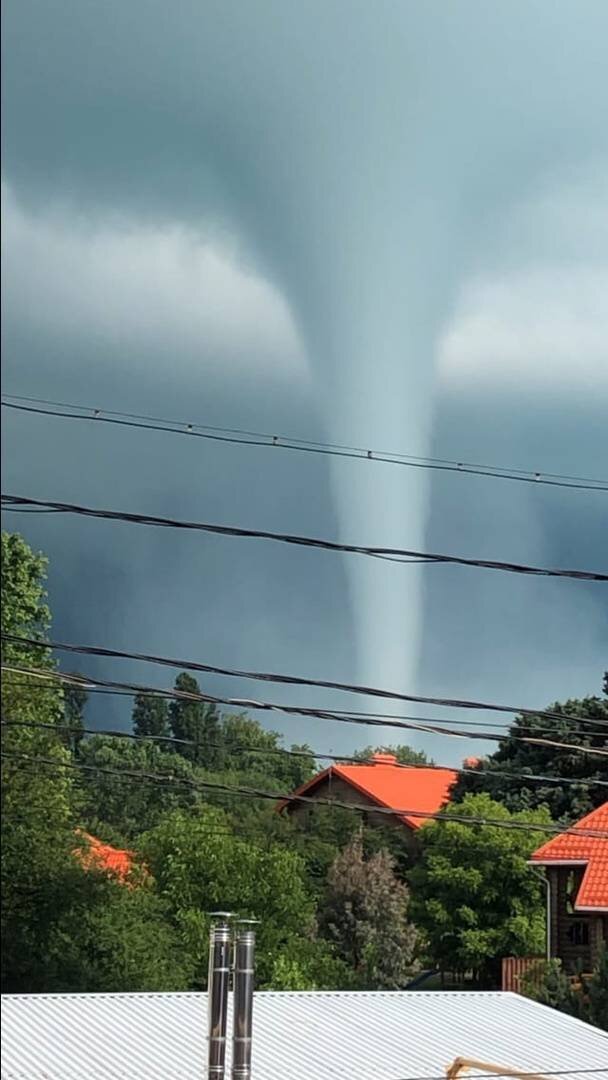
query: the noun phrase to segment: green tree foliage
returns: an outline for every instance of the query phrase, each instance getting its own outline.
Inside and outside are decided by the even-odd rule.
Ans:
[[[77,842],[72,834],[71,851],[65,852],[52,877],[47,877],[36,911],[45,915],[44,920],[28,924],[42,932],[19,940],[20,949],[18,955],[12,941],[9,956],[3,956],[3,990],[10,992],[88,992],[185,989],[190,984],[192,971],[177,935],[151,882],[127,886],[100,872],[84,869],[73,855]]]
[[[524,976],[522,980],[521,989],[526,996],[571,1015],[577,1015],[578,1009],[578,1002],[572,988],[572,982],[562,969],[561,960],[553,959],[549,961],[539,960]]]
[[[482,981],[497,985],[501,958],[508,955],[521,956],[537,955],[543,951],[545,932],[543,888],[526,863],[530,855],[547,837],[543,832],[451,822],[427,822],[419,832],[422,848],[422,859],[409,875],[412,892],[412,917],[427,939],[430,960],[443,970],[474,971]],[[502,804],[485,794],[466,796],[460,805],[446,807],[446,815],[491,819],[514,825],[521,821],[543,824],[551,821],[546,808],[514,815]]]
[[[310,938],[295,937],[288,940],[273,961],[268,988],[277,991],[355,989],[357,985],[353,970],[335,955],[335,950],[328,942],[311,936]]]
[[[1,547],[1,617],[2,633],[45,640],[50,623],[50,613],[46,600],[45,582],[47,573],[47,559],[39,553],[35,554],[19,534],[12,534],[3,531]],[[48,651],[42,644],[40,649],[21,646],[15,643],[3,642],[3,657],[6,662],[24,663],[37,666],[48,663]]]
[[[127,886],[103,874],[77,868],[71,891],[64,902],[60,918],[55,922],[46,953],[46,969],[39,967],[37,973],[41,990],[83,992],[150,991],[187,989],[193,976],[191,964],[168,917],[165,906],[156,893],[153,882],[143,880],[132,886]]]
[[[411,974],[418,933],[408,919],[408,889],[395,875],[393,858],[385,851],[379,851],[365,860],[361,838],[357,836],[337,856],[329,872],[326,891],[319,910],[319,925],[321,933],[336,947],[337,954],[353,971],[360,987],[368,989],[398,989],[403,987]]]
[[[222,756],[220,726],[220,719],[215,706],[201,701],[182,699],[177,698],[172,701],[169,707],[169,724],[172,736],[177,739],[185,740],[195,745],[176,746],[176,750],[185,758],[210,770],[220,768],[222,764]],[[200,688],[196,679],[184,671],[177,676],[174,689],[193,694],[200,694]]]
[[[72,810],[73,776],[61,766],[69,761],[69,753],[51,726],[62,720],[62,698],[50,682],[36,682],[19,673],[4,672],[2,683],[2,753],[2,839],[1,850],[2,894],[2,984],[4,988],[28,987],[43,954],[64,889],[66,867],[71,858],[73,815]],[[2,595],[1,616],[3,632],[45,640],[50,620],[45,594],[46,560],[32,551],[19,535],[2,533]],[[32,650],[3,641],[3,659],[17,665],[53,668],[48,651],[43,645]],[[51,729],[23,726],[37,722],[49,725]],[[32,760],[42,758],[48,765]]]
[[[358,816],[345,809],[309,804],[300,812],[292,814],[271,812],[274,819],[272,825],[275,837],[297,853],[303,861],[311,888],[317,897],[323,892],[328,872],[340,850],[349,843],[360,824]]]
[[[260,920],[257,969],[259,985],[267,985],[271,979],[275,961],[291,941],[307,938],[313,925],[314,905],[306,885],[303,864],[296,854],[278,845],[245,841],[236,836],[227,815],[215,808],[200,807],[194,812],[177,811],[164,817],[157,827],[140,838],[138,847],[157,882],[160,894],[169,906],[175,924],[202,979],[204,978],[208,923],[205,913],[218,909],[231,910]]]
[[[65,686],[63,689],[64,723],[69,730],[63,733],[63,741],[76,753],[84,735],[84,712],[88,699],[88,694],[83,688],[76,686]]]
[[[429,765],[433,764],[432,759],[429,759],[424,751],[419,751],[405,744],[396,744],[398,745],[367,746],[361,750],[357,750],[352,756],[359,761],[363,761],[371,759],[376,754],[382,754],[391,755],[395,757],[399,763],[403,764],[420,765]]]
[[[513,811],[532,809],[544,805],[548,807],[554,820],[577,820],[605,801],[605,789],[589,786],[585,783],[557,785],[526,781],[526,774],[548,775],[586,781],[606,778],[606,767],[598,756],[580,753],[578,747],[605,748],[607,736],[602,727],[608,720],[608,699],[594,696],[550,705],[549,710],[560,713],[560,720],[549,720],[543,716],[517,717],[508,736],[500,743],[496,752],[479,763],[478,770],[484,777],[462,773],[452,791],[452,800],[458,802],[468,794],[486,791]],[[535,736],[544,741],[545,745],[520,742],[514,736]],[[569,744],[573,749],[562,749],[546,744],[547,740]],[[501,771],[521,774],[521,779],[507,779],[498,775]],[[595,725],[581,720],[582,715],[598,721]],[[491,782],[486,776],[492,773]]]
[[[194,767],[189,761],[151,741],[135,741],[96,735],[85,740],[80,747],[79,761],[84,768],[80,778],[82,817],[90,831],[95,832],[101,829],[106,837],[110,826],[112,838],[129,842],[140,833],[154,827],[165,814],[176,809],[195,805],[200,796],[193,784],[195,777]],[[146,781],[144,774],[151,774],[165,778],[162,782]],[[123,772],[124,776],[114,774]]]
[[[588,1013],[586,1018],[592,1023],[603,1030],[608,1032],[608,948],[604,947],[601,954],[599,962],[588,987]]]
[[[132,714],[132,724],[134,733],[140,737],[144,736],[163,737],[169,736],[169,713],[167,701],[161,697],[156,697],[143,693],[135,696]]]
[[[2,890],[2,990],[27,990],[35,986],[40,968],[44,968],[52,932],[64,903],[74,869],[71,852],[75,846],[71,805],[71,777],[62,770],[40,765],[31,766],[21,760],[4,759],[2,769],[2,829],[1,860]],[[27,746],[22,741],[16,750],[14,738],[4,735],[3,746],[10,745],[9,753],[27,753],[36,756],[41,752],[58,762],[67,757],[67,752],[57,739],[51,747],[48,738],[30,737]]]
[[[288,792],[294,790],[313,776],[315,771],[315,761],[309,746],[291,746],[292,756],[282,752],[282,738],[278,733],[266,730],[255,720],[243,714],[224,716],[222,725],[223,761],[224,770],[259,776],[262,781],[266,777]]]
[[[608,1032],[608,951],[603,949],[597,966],[590,979],[580,975],[575,982],[563,972],[561,961],[556,959],[547,962],[540,961],[538,966],[523,981],[522,988],[524,993],[535,1000],[592,1024],[603,1030]]]

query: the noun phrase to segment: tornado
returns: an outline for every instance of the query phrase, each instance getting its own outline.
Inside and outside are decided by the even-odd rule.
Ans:
[[[592,155],[604,122],[596,103],[607,17],[603,0],[582,0],[575,6],[548,0],[513,0],[503,6],[476,0],[447,5],[444,0],[309,0],[298,4],[277,0],[107,1],[100,6],[78,0],[21,0],[5,13],[4,168],[11,184],[31,205],[55,198],[93,215],[185,223],[202,234],[237,236],[242,260],[278,288],[289,304],[308,358],[313,394],[328,442],[420,457],[429,454],[437,348],[462,283],[486,254],[498,220],[557,169],[567,170]],[[356,646],[349,677],[402,690],[415,684],[422,606],[421,567],[351,557],[348,567]],[[430,479],[424,469],[337,458],[330,464],[339,541],[423,549]],[[456,542],[446,520],[444,549],[452,551]],[[301,496],[314,507],[315,491],[307,489]]]

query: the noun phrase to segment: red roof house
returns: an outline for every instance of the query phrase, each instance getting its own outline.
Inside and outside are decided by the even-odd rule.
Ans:
[[[602,946],[608,943],[608,801],[587,815],[568,831],[554,837],[541,846],[531,857],[531,864],[544,867],[550,889],[550,955],[561,958],[567,970],[575,970],[579,962],[587,971],[593,966]]]
[[[116,848],[85,832],[79,831],[79,835],[86,841],[84,846],[75,850],[75,854],[85,869],[93,869],[102,870],[117,878],[122,882],[126,882],[133,868],[133,854],[127,850]]]
[[[433,767],[403,766],[394,755],[377,753],[372,757],[372,763],[350,764],[333,764],[293,792],[295,796],[304,796],[308,799],[320,799],[367,806],[370,820],[405,827],[412,838],[419,827],[448,801],[450,789],[457,779],[457,773],[453,770]],[[307,802],[284,800],[279,805],[279,809],[299,814],[306,813]],[[380,814],[381,808],[403,812],[392,815]]]

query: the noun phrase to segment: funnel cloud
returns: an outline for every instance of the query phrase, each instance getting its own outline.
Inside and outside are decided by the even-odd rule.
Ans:
[[[577,197],[572,195],[566,238],[549,271],[544,264],[550,226],[533,234],[541,191],[546,214],[562,212],[564,191],[599,188],[607,160],[605,58],[608,12],[601,0],[513,0],[508,4],[338,0],[293,5],[276,0],[140,3],[22,0],[4,15],[4,175],[9,235],[6,247],[6,390],[88,402],[93,391],[102,405],[275,431],[419,455],[468,445],[491,461],[493,423],[505,402],[501,372],[515,365],[519,386],[537,383],[538,354],[528,343],[542,337],[546,370],[567,388],[571,350],[552,348],[549,332],[563,288],[593,298],[603,257]],[[181,539],[135,541],[108,527],[101,543],[85,525],[36,521],[35,540],[50,550],[59,580],[74,578],[87,603],[58,599],[58,620],[83,638],[123,639],[161,651],[211,655],[216,659],[429,692],[460,670],[460,650],[479,649],[464,592],[436,570],[259,551],[251,555]],[[504,495],[504,550],[497,551],[472,487],[450,495],[424,472],[341,460],[313,463],[218,451],[202,459],[165,441],[148,444],[124,434],[110,448],[100,436],[22,420],[8,430],[21,452],[5,464],[8,487],[38,496],[98,499],[156,513],[173,512],[334,537],[345,541],[422,548],[427,543],[468,555],[516,558],[529,539],[524,561],[532,561],[547,543],[547,522],[516,495]],[[582,348],[603,360],[601,327],[595,309]],[[536,665],[547,674],[529,685],[540,706],[551,692],[552,660]],[[466,575],[480,605],[498,585]],[[548,418],[544,446],[551,467],[559,431]],[[463,615],[457,626],[444,604],[455,588]],[[583,267],[563,267],[574,235]],[[588,380],[580,415],[593,408],[594,380]],[[479,696],[476,672],[466,665],[469,697]],[[318,728],[317,745],[348,741]],[[557,333],[559,341],[580,322],[580,309]],[[69,476],[74,450],[87,467]],[[577,449],[577,468],[598,472]],[[533,324],[529,297],[542,294]],[[116,580],[115,604],[107,604],[108,583]],[[522,590],[517,607],[525,623],[526,595]],[[529,463],[523,427],[521,462]],[[39,460],[50,444],[54,460]]]

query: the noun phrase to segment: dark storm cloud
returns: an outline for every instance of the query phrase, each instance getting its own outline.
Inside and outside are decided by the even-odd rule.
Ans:
[[[5,11],[4,168],[11,191],[34,220],[53,212],[107,230],[180,226],[218,246],[238,238],[240,260],[275,286],[289,305],[313,381],[263,368],[263,349],[255,339],[233,352],[173,336],[139,340],[110,305],[107,331],[82,319],[81,303],[59,333],[35,324],[48,287],[28,291],[28,304],[7,311],[8,374],[13,388],[86,401],[93,390],[108,402],[152,412],[200,412],[226,423],[277,428],[277,416],[287,430],[425,453],[431,424],[434,357],[462,281],[504,220],[505,210],[538,182],[606,151],[603,57],[608,12],[603,2],[513,2],[507,5],[383,2],[185,2],[179,4],[24,0]],[[101,624],[109,639],[128,634],[166,651],[183,641],[185,655],[209,649],[217,660],[260,656],[260,664],[390,683],[413,680],[420,614],[416,571],[362,567],[265,552],[231,554],[181,541],[131,539],[127,534],[28,520],[28,528],[50,551],[62,582],[72,578],[79,602],[57,595],[61,623],[92,639]],[[208,454],[201,460],[185,448],[81,434],[21,422],[12,426],[7,478],[34,493],[82,497],[84,491],[162,513],[179,506],[191,517],[212,506],[219,517],[373,542],[422,544],[427,493],[425,480],[341,465],[329,475],[323,466]],[[463,421],[444,398],[436,437],[466,435],[478,403]],[[431,603],[432,625],[433,644],[444,634],[444,613]],[[456,512],[447,540],[460,538]],[[64,273],[79,277],[78,259]],[[440,673],[423,668],[432,686]],[[115,572],[115,604],[107,603]],[[152,309],[155,292],[142,290]]]

